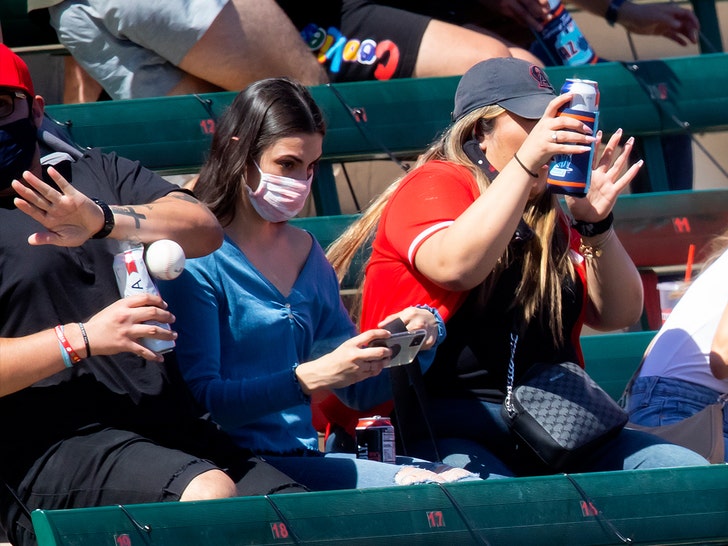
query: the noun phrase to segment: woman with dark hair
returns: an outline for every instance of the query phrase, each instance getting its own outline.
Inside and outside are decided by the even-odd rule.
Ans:
[[[336,455],[324,457],[318,450],[318,436],[312,424],[311,397],[332,388],[349,387],[380,373],[392,354],[389,348],[369,346],[371,342],[391,336],[387,330],[377,327],[358,335],[339,296],[338,281],[320,246],[310,234],[287,223],[303,207],[321,151],[325,128],[322,114],[305,87],[284,77],[259,81],[240,93],[218,123],[208,160],[194,189],[223,225],[226,237],[221,248],[209,256],[189,261],[182,276],[160,287],[177,320],[178,342],[177,351],[181,369],[195,396],[213,418],[235,441],[266,457],[274,466],[291,470],[290,476],[314,490],[379,486],[435,480],[439,481],[470,476],[458,468],[435,473],[442,468],[422,463],[425,468],[406,467]],[[425,348],[433,347],[440,333],[435,315],[426,309],[410,307],[396,314],[411,329],[426,328]]]

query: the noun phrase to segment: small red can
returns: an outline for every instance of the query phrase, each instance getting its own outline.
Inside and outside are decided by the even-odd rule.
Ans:
[[[389,417],[374,416],[359,419],[356,428],[357,458],[373,460],[390,463],[396,463],[395,439],[394,428]]]

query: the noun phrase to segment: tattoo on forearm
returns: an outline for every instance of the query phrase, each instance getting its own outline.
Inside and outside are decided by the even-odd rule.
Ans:
[[[125,215],[129,216],[133,218],[135,222],[135,228],[140,230],[141,226],[141,220],[145,220],[147,216],[136,211],[134,207],[128,206],[114,206],[116,207],[111,207],[115,215]]]

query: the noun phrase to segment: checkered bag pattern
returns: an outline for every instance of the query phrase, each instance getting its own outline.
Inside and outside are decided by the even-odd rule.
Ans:
[[[579,365],[569,362],[555,364],[538,364],[532,367],[513,390],[512,401],[512,415],[504,408],[504,416],[516,437],[529,446],[549,466],[557,470],[566,469],[581,458],[589,450],[594,449],[619,432],[627,422],[629,416],[616,402],[593,381]]]

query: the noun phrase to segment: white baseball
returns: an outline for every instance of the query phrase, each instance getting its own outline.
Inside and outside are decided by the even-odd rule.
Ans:
[[[183,249],[179,244],[171,240],[163,239],[154,242],[147,247],[145,254],[145,260],[150,275],[158,279],[165,280],[172,280],[179,276],[185,267],[185,255]]]

